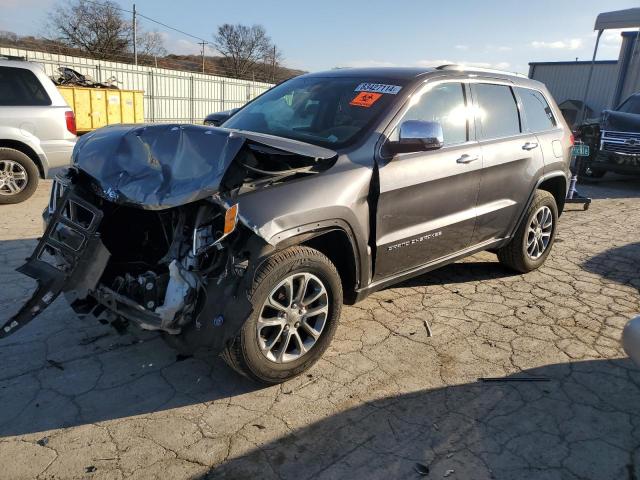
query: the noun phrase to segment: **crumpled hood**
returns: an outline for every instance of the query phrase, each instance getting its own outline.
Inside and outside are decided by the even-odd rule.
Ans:
[[[171,124],[153,125],[117,125],[106,127],[80,137],[74,149],[72,160],[76,167],[94,179],[105,197],[114,202],[133,205],[146,209],[157,210],[178,206],[205,198],[218,192],[223,176],[236,156],[247,142],[263,144],[278,149],[319,159],[331,158],[337,155],[333,151],[296,141],[272,136],[197,125]]]
[[[600,128],[603,130],[626,132],[633,132],[640,133],[640,115],[631,113],[608,110],[603,111],[600,123]]]

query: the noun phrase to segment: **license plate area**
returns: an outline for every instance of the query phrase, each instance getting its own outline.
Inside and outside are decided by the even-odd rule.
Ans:
[[[62,187],[56,181],[52,191],[52,196],[55,195],[55,210],[51,211],[48,224],[40,241],[29,261],[42,262],[68,275],[73,270],[89,239],[95,235],[103,215],[101,211],[85,200],[71,191],[67,186]]]

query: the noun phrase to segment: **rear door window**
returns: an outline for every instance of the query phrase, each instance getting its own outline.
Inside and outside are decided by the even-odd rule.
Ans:
[[[527,129],[532,132],[539,132],[555,128],[557,123],[552,111],[543,95],[539,92],[535,90],[524,88],[516,88],[522,103]]]
[[[492,139],[506,137],[521,133],[520,119],[516,101],[513,93],[510,87],[504,85],[479,83],[473,85],[474,98],[477,109],[477,117],[479,117],[481,125],[481,139]]]
[[[34,74],[29,70],[23,68],[5,67],[0,67],[0,106],[42,106],[51,105],[51,101],[44,88]]]
[[[399,125],[405,120],[414,120],[438,122],[442,125],[444,144],[449,145],[463,143],[468,140],[468,123],[465,93],[462,83],[443,83],[435,86],[421,95],[417,102],[408,109]],[[391,135],[391,140],[398,140],[398,126]]]

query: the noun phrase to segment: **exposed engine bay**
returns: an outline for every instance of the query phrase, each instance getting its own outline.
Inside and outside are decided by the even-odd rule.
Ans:
[[[267,138],[210,127],[157,125],[153,126],[106,128],[82,137],[74,151],[74,166],[56,178],[44,216],[47,227],[34,253],[19,271],[38,280],[38,289],[17,314],[1,327],[0,338],[8,335],[30,321],[49,305],[60,293],[64,293],[73,309],[80,315],[92,314],[101,321],[118,325],[134,323],[144,329],[162,331],[170,335],[183,337],[186,349],[206,344],[215,350],[221,350],[227,340],[234,336],[253,308],[245,295],[253,273],[263,258],[276,248],[243,223],[241,198],[244,193],[301,177],[316,174],[329,167],[335,156],[334,152],[298,142]]]

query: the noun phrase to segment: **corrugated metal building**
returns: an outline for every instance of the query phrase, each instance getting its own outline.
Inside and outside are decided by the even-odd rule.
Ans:
[[[586,85],[589,70],[591,61],[575,61],[573,62],[542,62],[530,63],[529,77],[545,84],[558,104],[571,100],[581,101]],[[614,90],[616,86],[618,75],[618,60],[596,61],[587,101],[587,106],[597,113],[610,106]]]
[[[598,117],[602,110],[614,108],[632,93],[640,91],[640,47],[638,39],[638,32],[622,32],[623,40],[618,60],[596,61],[586,103],[588,112]],[[585,90],[591,61],[570,61],[566,62],[529,62],[529,78],[544,82],[558,104],[571,103],[580,106]]]

